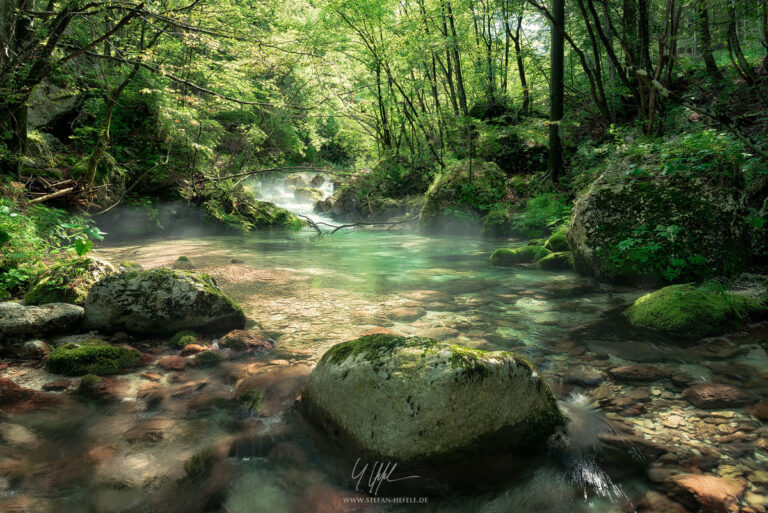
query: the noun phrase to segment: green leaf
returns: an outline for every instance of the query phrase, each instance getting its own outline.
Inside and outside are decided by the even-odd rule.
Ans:
[[[89,252],[93,247],[93,243],[91,240],[81,239],[77,239],[75,243],[75,251],[78,256],[83,256]]]

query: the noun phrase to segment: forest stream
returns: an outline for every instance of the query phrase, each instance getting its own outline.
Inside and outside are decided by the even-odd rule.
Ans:
[[[693,383],[716,379],[764,396],[768,391],[764,329],[748,328],[729,336],[685,341],[630,326],[622,313],[642,292],[599,283],[569,271],[542,271],[532,264],[505,269],[488,265],[488,258],[499,242],[470,236],[430,236],[403,229],[349,229],[321,237],[310,227],[294,234],[265,231],[243,234],[148,239],[98,245],[94,254],[114,262],[133,261],[147,268],[172,265],[180,255],[188,256],[195,270],[212,274],[222,289],[242,305],[250,322],[247,328],[275,341],[274,350],[262,356],[224,362],[216,368],[157,366],[158,361],[176,352],[148,341],[131,344],[152,357],[146,365],[114,378],[113,400],[104,404],[67,399],[53,408],[10,415],[0,426],[4,438],[12,443],[1,447],[0,457],[14,479],[1,482],[4,497],[33,511],[99,512],[136,511],[182,512],[216,496],[228,513],[281,513],[315,511],[521,512],[553,513],[634,511],[637,498],[668,476],[653,469],[659,460],[687,471],[702,469],[757,475],[766,464],[756,449],[760,426],[738,407],[703,411],[681,399],[681,390]],[[398,470],[372,494],[367,474],[359,481],[355,456],[328,442],[296,412],[295,402],[315,363],[332,345],[369,333],[391,333],[453,341],[473,349],[514,351],[535,363],[570,421],[567,435],[552,439],[544,450],[518,462],[502,456],[467,461],[438,475]],[[36,389],[51,378],[38,363],[6,364],[0,375]],[[245,377],[265,391],[255,404],[232,403],[236,384]],[[271,199],[299,212],[305,205],[280,203],[280,190]],[[420,477],[395,482],[403,473]],[[59,379],[58,390],[72,384]]]

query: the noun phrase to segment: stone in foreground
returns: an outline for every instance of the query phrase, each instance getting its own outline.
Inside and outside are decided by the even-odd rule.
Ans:
[[[475,456],[529,450],[546,440],[556,427],[565,421],[550,390],[530,363],[511,352],[487,352],[423,338],[410,338],[378,334],[335,345],[320,360],[302,394],[301,407],[305,415],[322,426],[330,433],[338,434],[362,452],[373,457],[402,462],[433,464]]]
[[[83,308],[78,306],[60,303],[47,304],[39,307],[33,306],[26,307],[18,303],[6,302],[8,303],[0,303],[0,343],[20,341],[34,337],[38,337],[54,333],[59,334],[66,334],[77,330],[83,319]]]
[[[240,306],[222,292],[209,275],[163,269],[126,272],[107,276],[93,286],[86,301],[84,325],[89,329],[94,329],[106,333],[121,331],[141,335],[169,335],[184,329],[207,331],[225,331],[244,328],[245,316]]]

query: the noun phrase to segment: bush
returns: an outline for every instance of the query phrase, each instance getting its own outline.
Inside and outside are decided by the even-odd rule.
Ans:
[[[63,250],[83,256],[92,248],[92,239],[102,240],[102,233],[88,221],[78,216],[73,216],[62,210],[41,206],[34,206],[22,212],[15,202],[7,199],[0,199],[0,300],[24,293],[44,267],[42,263],[46,256]]]
[[[512,231],[527,237],[535,237],[548,233],[552,228],[566,220],[570,214],[571,207],[564,194],[548,192],[540,194],[531,198],[526,201],[524,211],[516,216],[512,222]]]

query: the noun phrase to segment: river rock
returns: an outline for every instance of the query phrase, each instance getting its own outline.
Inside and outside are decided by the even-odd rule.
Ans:
[[[181,330],[219,331],[242,328],[245,322],[245,316],[241,307],[220,290],[213,278],[205,274],[159,269],[136,271],[107,276],[92,287],[86,302],[84,323],[87,328],[110,333],[120,331],[141,335],[170,335]]]
[[[233,330],[219,339],[218,344],[220,348],[231,349],[237,351],[246,351],[250,352],[261,351],[265,352],[273,348],[274,343],[269,339],[262,335],[255,335],[243,330]]]
[[[741,480],[717,477],[712,475],[681,474],[672,477],[668,483],[672,496],[676,498],[691,509],[704,513],[735,513],[739,511],[739,502],[747,485]]]
[[[37,278],[28,292],[24,295],[24,304],[29,305],[38,305],[52,303],[65,303],[83,305],[90,289],[97,281],[106,276],[117,272],[116,268],[107,261],[92,257],[81,257],[61,261],[48,268]]]
[[[730,385],[713,383],[698,383],[685,389],[682,394],[682,398],[695,406],[705,409],[714,409],[739,407],[755,403],[756,399],[752,394],[736,387]]]
[[[312,373],[301,398],[301,408],[306,416],[371,456],[396,461],[433,463],[504,451],[520,451],[533,448],[548,437],[564,419],[549,388],[529,362],[511,352],[486,352],[423,338],[410,338],[387,335],[372,335],[336,345],[326,352]]]
[[[658,226],[668,226],[672,220],[679,229],[674,238],[664,243],[659,253],[666,255],[683,250],[675,255],[684,259],[695,254],[705,259],[696,271],[713,276],[729,276],[745,264],[748,258],[750,241],[748,224],[744,221],[749,212],[745,190],[740,173],[727,180],[719,180],[711,175],[682,171],[674,173],[656,173],[652,165],[644,167],[651,173],[644,178],[625,171],[624,165],[618,164],[608,168],[575,203],[566,241],[572,252],[575,269],[584,274],[619,283],[646,282],[661,283],[667,280],[662,274],[668,264],[655,267],[647,261],[647,252],[622,250],[622,244],[631,235],[637,246],[656,244],[662,239],[653,229]],[[681,275],[680,280],[697,279],[701,276]],[[648,227],[648,231],[634,235],[640,226]]]
[[[419,307],[397,307],[389,311],[388,317],[394,321],[407,322],[413,321],[425,315],[427,311],[423,308]]]
[[[688,513],[688,510],[680,504],[671,500],[664,495],[649,489],[637,502],[637,504],[629,504],[622,509],[623,513]]]
[[[635,364],[613,368],[608,371],[609,375],[616,381],[635,382],[652,382],[669,376],[669,373],[652,366],[641,364]]]
[[[7,414],[14,414],[28,412],[43,407],[53,406],[59,402],[59,398],[54,396],[43,393],[36,390],[22,387],[8,378],[0,378],[0,409]]]
[[[68,304],[58,303],[47,304],[39,307],[35,306],[25,306],[18,303],[7,302],[0,304],[0,343],[18,341],[52,333],[63,334],[70,333],[77,330],[83,319],[84,311],[82,307]]]

